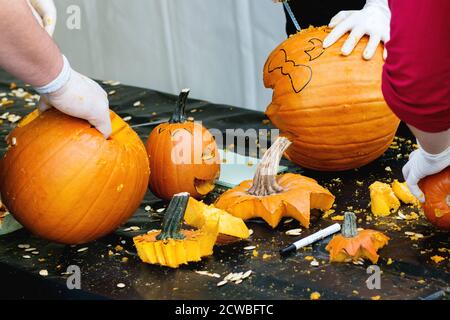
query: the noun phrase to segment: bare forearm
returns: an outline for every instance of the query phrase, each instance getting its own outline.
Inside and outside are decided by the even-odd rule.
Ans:
[[[450,130],[445,131],[437,133],[430,133],[422,131],[410,125],[409,126],[410,130],[411,130],[418,140],[422,148],[427,152],[433,154],[438,154],[444,151],[450,147]]]
[[[25,0],[0,0],[0,37],[1,41],[0,50],[0,67],[25,82],[37,87],[43,86],[47,84],[57,77],[62,68],[63,62],[60,51],[53,41],[44,30],[39,26]]]

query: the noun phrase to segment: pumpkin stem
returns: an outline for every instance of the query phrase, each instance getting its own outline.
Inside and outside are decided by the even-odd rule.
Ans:
[[[356,215],[352,212],[345,212],[344,215],[344,220],[341,233],[346,238],[352,238],[357,236],[358,234],[357,226],[356,221]]]
[[[285,137],[279,137],[264,155],[260,163],[257,168],[253,181],[253,185],[248,191],[249,194],[256,196],[267,196],[273,194],[282,192],[284,190],[277,184],[276,178],[278,171],[278,167],[283,154],[292,143]]]
[[[169,123],[184,123],[186,120],[185,109],[186,105],[186,101],[190,92],[190,89],[183,89],[179,95],[177,103],[177,105],[173,114],[169,121]]]
[[[186,237],[180,232],[187,205],[189,200],[189,193],[184,192],[174,195],[165,213],[162,225],[162,232],[155,238],[158,240],[176,239],[181,240]]]

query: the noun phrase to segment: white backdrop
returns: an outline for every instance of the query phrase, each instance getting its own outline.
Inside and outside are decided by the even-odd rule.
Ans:
[[[103,80],[117,80],[123,83],[177,94],[182,87],[191,87],[192,97],[264,111],[271,98],[271,90],[265,89],[262,82],[262,69],[268,55],[285,37],[285,18],[280,4],[273,4],[271,0],[55,0],[58,8],[59,19],[55,35],[55,39],[74,67],[86,75]],[[81,7],[81,29],[71,30],[67,26],[68,13],[67,9],[71,4]]]

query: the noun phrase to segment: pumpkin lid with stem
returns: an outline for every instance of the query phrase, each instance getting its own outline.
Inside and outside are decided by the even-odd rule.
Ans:
[[[218,220],[206,222],[200,229],[194,230],[182,230],[182,224],[189,198],[189,193],[184,192],[175,195],[171,201],[165,213],[162,225],[162,230],[155,230],[143,235],[132,238],[135,245],[139,256],[143,262],[151,264],[157,264],[174,268],[178,267],[182,264],[186,264],[190,262],[200,261],[202,257],[212,255],[214,245],[218,235]]]
[[[328,210],[332,207],[335,198],[329,191],[322,187],[313,179],[298,174],[288,173],[281,175],[277,175],[277,169],[282,156],[291,143],[287,137],[278,137],[265,154],[262,160],[258,166],[253,180],[242,181],[239,186],[227,191],[219,197],[215,204],[215,206],[228,212],[235,216],[245,220],[258,217],[263,218],[268,224],[274,228],[278,225],[282,217],[292,217],[297,220],[304,226],[308,228],[310,223],[310,209],[315,209]]]
[[[352,212],[344,212],[344,220],[340,235],[335,235],[325,249],[330,252],[330,262],[348,262],[366,258],[370,260],[373,263],[377,263],[379,256],[377,251],[388,243],[389,238],[379,231],[364,229],[358,231],[356,221],[356,215]]]

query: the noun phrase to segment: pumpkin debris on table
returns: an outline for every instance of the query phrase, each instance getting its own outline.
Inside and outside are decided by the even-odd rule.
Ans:
[[[450,167],[448,167],[439,173],[425,178],[419,182],[419,186],[424,194],[426,203],[422,204],[425,215],[430,222],[439,228],[450,230]]]
[[[199,228],[205,225],[206,221],[211,219],[219,221],[219,234],[217,240],[217,244],[225,244],[243,239],[247,239],[250,235],[249,230],[242,219],[236,217],[221,209],[214,207],[214,205],[207,205],[200,201],[190,198],[187,207],[184,219],[187,224]]]
[[[0,190],[2,200],[13,215],[23,226],[38,236],[53,241],[68,244],[78,244],[93,241],[113,231],[130,217],[139,206],[146,192],[150,173],[145,148],[138,135],[117,115],[111,111],[112,134],[108,140],[86,121],[66,115],[53,108],[43,112],[36,110],[23,119],[7,138],[9,148],[1,161],[0,170]]]
[[[419,200],[411,193],[406,183],[406,182],[401,183],[397,180],[393,180],[395,181],[390,185],[392,185],[392,189],[396,197],[406,204],[411,204],[417,206],[420,204]]]
[[[329,210],[333,205],[335,198],[329,191],[322,187],[313,179],[297,174],[289,173],[277,176],[277,169],[283,153],[290,146],[290,141],[284,137],[279,137],[265,154],[257,169],[253,180],[243,181],[239,186],[227,191],[219,197],[215,204],[215,206],[224,210],[235,216],[245,220],[257,217],[261,217],[274,229],[283,217],[292,217],[301,223],[304,227],[308,228],[310,223],[310,209],[320,209],[324,211]]]
[[[377,181],[369,187],[370,191],[371,205],[371,210],[374,215],[379,216],[387,216],[392,213],[397,212],[400,206],[400,202],[394,193],[390,185]]]
[[[382,233],[374,230],[362,230],[358,231],[356,223],[356,217],[354,213],[346,212],[342,229],[341,234],[334,236],[326,247],[326,249],[330,254],[330,262],[355,262],[363,258],[367,258],[373,263],[377,263],[379,256],[377,251],[388,243],[389,238]]]
[[[201,198],[213,190],[220,173],[220,155],[214,138],[208,130],[199,123],[187,120],[185,113],[186,102],[190,89],[184,89],[179,96],[176,108],[169,122],[160,125],[153,129],[147,141],[146,146],[150,164],[150,169],[152,173],[149,186],[152,192],[161,199],[169,200],[176,194],[182,192],[189,192],[193,198]]]
[[[373,59],[366,61],[361,57],[370,37],[364,36],[356,46],[354,54],[344,57],[340,51],[346,37],[341,38],[331,47],[323,49],[322,42],[332,29],[325,27],[310,27],[290,37],[282,43],[270,54],[264,67],[264,83],[267,88],[272,88],[274,92],[272,101],[265,112],[274,125],[294,143],[287,151],[287,158],[305,168],[326,171],[339,171],[357,168],[367,164],[381,156],[391,145],[400,122],[385,102],[381,89],[381,74],[384,61],[382,56],[383,48],[380,44]]]
[[[147,234],[134,237],[133,240],[139,256],[143,262],[151,264],[157,264],[177,269],[180,265],[199,261],[206,256],[212,255],[214,245],[218,235],[218,231],[219,221],[214,219],[206,220],[202,228],[195,230],[182,230],[183,219],[189,199],[189,193],[181,193],[174,196],[167,209],[163,219],[162,230],[157,230],[151,231]]]

